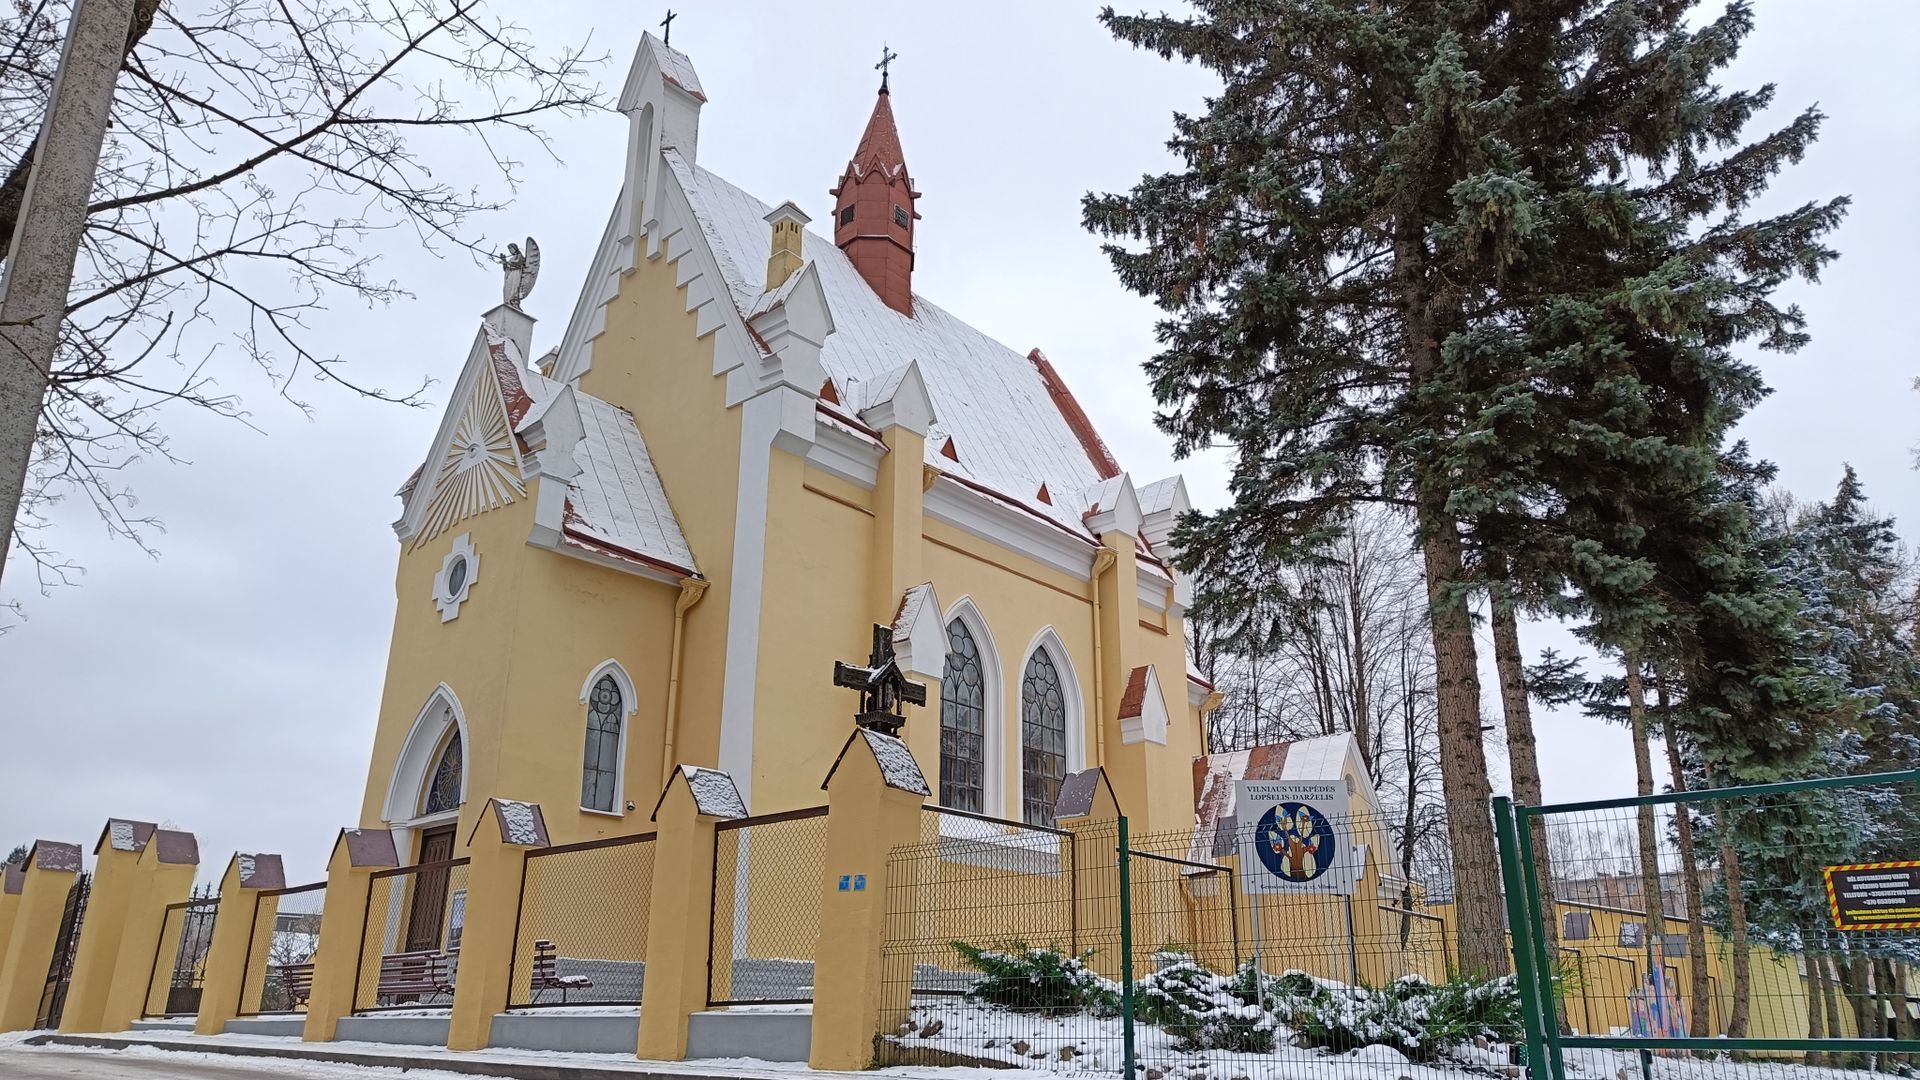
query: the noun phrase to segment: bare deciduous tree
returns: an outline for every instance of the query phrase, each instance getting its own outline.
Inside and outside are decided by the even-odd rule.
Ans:
[[[403,372],[408,388],[390,389],[381,376],[345,364],[324,339],[323,315],[341,303],[383,304],[408,295],[401,283],[380,276],[375,261],[383,244],[489,256],[475,216],[504,207],[516,188],[524,151],[548,152],[541,118],[596,108],[602,95],[592,76],[599,59],[574,48],[541,52],[523,28],[487,13],[483,0],[138,0],[71,296],[44,399],[0,400],[0,409],[39,411],[25,491],[0,490],[0,525],[11,522],[15,547],[38,566],[42,586],[64,579],[70,568],[44,540],[50,505],[74,495],[92,504],[113,532],[145,546],[154,521],[142,515],[119,473],[134,459],[171,456],[160,421],[166,407],[182,405],[249,422],[241,401],[215,383],[229,363],[256,364],[289,401],[305,411],[315,383],[386,401],[419,404],[425,382]],[[59,54],[70,0],[15,0],[0,31],[0,251],[13,236]]]

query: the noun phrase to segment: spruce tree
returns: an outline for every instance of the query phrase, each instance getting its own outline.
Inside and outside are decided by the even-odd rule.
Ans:
[[[1749,222],[1738,213],[1817,133],[1816,111],[1751,144],[1740,132],[1773,92],[1727,92],[1713,82],[1752,25],[1745,3],[1697,29],[1686,25],[1689,4],[1572,0],[1548,5],[1427,0],[1196,0],[1194,17],[1101,16],[1121,41],[1212,68],[1224,83],[1200,115],[1175,117],[1171,146],[1183,168],[1144,179],[1127,194],[1089,195],[1083,209],[1126,286],[1159,302],[1161,352],[1146,365],[1178,453],[1224,442],[1234,448],[1233,505],[1182,527],[1183,560],[1221,589],[1321,544],[1355,502],[1383,502],[1411,508],[1430,595],[1444,784],[1456,870],[1461,965],[1485,975],[1508,970],[1491,823],[1472,620],[1469,552],[1496,552],[1542,593],[1595,579],[1622,625],[1662,569],[1634,548],[1634,532],[1657,526],[1667,492],[1711,493],[1719,436],[1763,390],[1757,372],[1729,352],[1740,341],[1791,350],[1804,339],[1799,313],[1770,299],[1782,280],[1815,273],[1830,255],[1818,239],[1838,221],[1844,199]],[[1577,513],[1598,494],[1626,499],[1625,514]],[[1596,540],[1578,529],[1602,524],[1616,532]]]

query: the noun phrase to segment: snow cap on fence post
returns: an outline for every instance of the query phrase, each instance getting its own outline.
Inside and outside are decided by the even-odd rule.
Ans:
[[[347,828],[338,833],[329,861],[326,896],[303,1035],[304,1041],[332,1041],[340,1019],[353,1011],[373,873],[399,866],[397,849],[391,832],[383,828]]]
[[[86,915],[81,925],[59,1027],[62,1033],[105,1031],[102,1021],[131,901],[138,890],[138,865],[140,856],[158,827],[152,823],[127,819],[109,818],[94,848],[94,867]]]
[[[492,1020],[504,1003],[512,999],[516,934],[528,850],[549,846],[549,836],[539,804],[495,797],[488,800],[469,835],[465,911],[460,938],[458,975],[455,982],[447,1048],[458,1051],[483,1049],[490,1044]]]
[[[899,1022],[886,1008],[906,1002],[883,1002],[884,973],[882,956],[886,930],[891,857],[896,850],[919,840],[922,808],[931,791],[915,758],[903,740],[865,727],[856,727],[827,775],[828,816],[818,942],[814,956],[814,1003],[809,1064],[816,1069],[862,1069],[872,1063],[875,1035]],[[913,898],[909,888],[899,896],[904,904]]]
[[[282,859],[278,854],[235,853],[224,873],[204,967],[202,990],[195,1023],[196,1035],[223,1035],[226,1023],[257,1001],[264,989],[267,949],[253,949],[255,938],[272,935],[277,913],[277,897],[261,893],[284,888],[286,884]]]
[[[197,840],[191,833],[161,828],[154,831],[141,850],[136,867],[136,885],[129,904],[111,980],[97,1029],[102,1032],[127,1031],[142,1014],[153,968],[166,920],[166,906],[188,900],[197,871],[199,858]]]
[[[34,1027],[67,900],[82,864],[81,848],[75,844],[38,840],[33,844],[21,874],[8,945],[0,965],[0,1032],[26,1030]]]
[[[651,815],[656,826],[655,867],[679,868],[679,872],[657,872],[651,875],[647,938],[648,945],[636,1055],[644,1059],[678,1061],[686,1057],[689,1016],[706,1008],[709,995],[708,968],[713,928],[716,828],[721,819],[746,819],[746,808],[731,777],[723,771],[682,764],[673,770]]]

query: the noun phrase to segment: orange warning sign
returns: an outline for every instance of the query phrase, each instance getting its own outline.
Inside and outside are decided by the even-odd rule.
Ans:
[[[1839,930],[1920,929],[1920,860],[1826,867],[1824,875],[1835,926]]]

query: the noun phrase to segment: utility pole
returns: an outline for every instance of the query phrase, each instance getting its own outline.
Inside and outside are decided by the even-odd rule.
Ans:
[[[84,234],[92,188],[109,119],[114,88],[133,21],[134,0],[75,0],[66,38],[0,286],[0,571],[12,542],[78,252]]]

